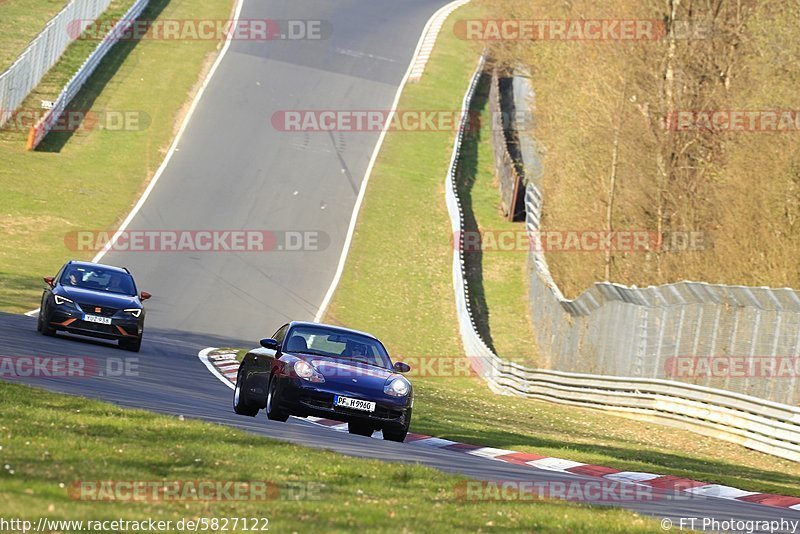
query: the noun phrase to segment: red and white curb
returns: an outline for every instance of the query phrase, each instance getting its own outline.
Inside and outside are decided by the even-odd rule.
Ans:
[[[438,36],[446,20],[454,10],[468,3],[471,0],[457,0],[446,5],[436,12],[427,23],[423,31],[423,37],[418,45],[417,51],[408,79],[409,82],[418,82],[422,76],[433,49]]]
[[[731,487],[717,484],[711,484],[677,476],[651,473],[627,471],[524,452],[468,444],[416,433],[408,433],[405,443],[432,447],[495,460],[517,465],[525,465],[540,469],[600,478],[613,481],[640,484],[663,490],[682,491],[696,495],[735,500],[782,508],[800,510],[800,497],[794,497],[746,491]],[[211,373],[233,390],[234,388],[239,364],[234,351],[212,348],[206,348],[198,354],[199,359],[204,363]],[[347,432],[347,424],[335,420],[313,417],[303,419],[336,431]],[[380,433],[376,432],[372,438],[381,439]]]

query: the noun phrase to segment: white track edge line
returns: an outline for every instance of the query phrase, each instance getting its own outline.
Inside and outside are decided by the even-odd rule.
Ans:
[[[314,322],[320,322],[328,307],[340,280],[346,263],[360,209],[371,174],[391,122],[387,121],[380,134],[373,151],[363,178],[351,216],[345,241],[333,279],[314,318]],[[422,31],[413,55],[403,78],[397,90],[391,107],[390,116],[395,113],[403,91],[408,81],[413,68],[419,55],[424,41],[433,22],[439,14],[451,6],[457,5],[464,0],[455,0],[442,7],[430,17]]]

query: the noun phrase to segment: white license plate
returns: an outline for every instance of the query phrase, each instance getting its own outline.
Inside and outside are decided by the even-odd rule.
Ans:
[[[370,412],[375,412],[376,403],[374,402],[340,396],[336,395],[334,401],[335,406],[336,406]]]
[[[111,318],[107,317],[95,316],[96,315],[85,314],[83,320],[87,322],[91,322],[101,324],[110,325],[112,322]]]

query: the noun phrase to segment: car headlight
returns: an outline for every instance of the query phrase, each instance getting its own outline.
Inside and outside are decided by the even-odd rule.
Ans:
[[[75,306],[75,304],[71,299],[58,295],[54,295],[55,303],[57,305],[65,305],[63,304]]]
[[[388,395],[396,397],[406,397],[410,391],[410,383],[405,378],[399,377],[395,377],[388,380],[384,387],[384,392]]]
[[[293,368],[296,375],[305,380],[312,382],[321,383],[325,381],[323,376],[310,364],[302,359],[295,362]]]
[[[136,308],[132,309],[124,309],[123,312],[131,315],[136,318],[140,317],[142,310],[143,309]]]

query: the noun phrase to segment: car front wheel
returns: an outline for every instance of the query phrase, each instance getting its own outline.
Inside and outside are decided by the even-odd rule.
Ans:
[[[396,429],[383,429],[382,433],[383,435],[383,439],[388,441],[403,442],[407,435],[409,429],[404,429],[400,430]]]
[[[139,352],[141,347],[142,339],[141,337],[134,340],[123,339],[119,341],[119,346],[124,349],[130,351],[135,352]]]
[[[48,321],[45,315],[44,306],[39,312],[37,322],[37,330],[41,333],[46,336],[55,336],[56,330],[48,326]]]
[[[279,400],[277,394],[277,378],[271,377],[269,385],[266,406],[266,412],[269,420],[284,422],[288,420],[289,415],[281,410],[279,406]]]
[[[407,435],[410,424],[411,418],[411,412],[410,408],[406,415],[405,419],[406,423],[405,427],[384,428],[382,432],[384,440],[390,441],[403,442]]]

